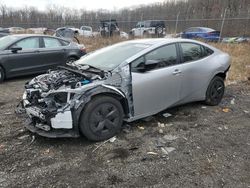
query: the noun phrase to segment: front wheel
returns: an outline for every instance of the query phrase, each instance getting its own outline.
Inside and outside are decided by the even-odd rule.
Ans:
[[[219,104],[221,101],[223,97],[225,88],[224,81],[221,77],[216,76],[216,77],[213,78],[209,85],[207,89],[206,96],[205,104],[206,103],[208,105],[214,106]]]
[[[79,126],[82,134],[90,140],[95,141],[100,141],[108,139],[116,135],[120,130],[123,122],[123,118],[124,114],[122,106],[119,101],[111,97],[105,96],[101,96],[95,98],[88,103],[82,113]]]

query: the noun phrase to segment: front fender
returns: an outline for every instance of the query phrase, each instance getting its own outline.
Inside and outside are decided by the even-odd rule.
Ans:
[[[126,98],[124,93],[118,89],[112,86],[106,85],[101,85],[94,88],[90,89],[87,91],[80,97],[75,105],[74,110],[75,116],[77,120],[77,123],[79,123],[79,120],[82,112],[85,106],[88,102],[90,102],[93,97],[101,94],[105,95],[109,95],[109,94],[118,96],[122,98]]]

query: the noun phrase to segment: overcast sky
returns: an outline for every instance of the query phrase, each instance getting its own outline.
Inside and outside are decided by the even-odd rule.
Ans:
[[[21,8],[25,6],[33,6],[39,9],[40,10],[45,10],[48,5],[53,4],[54,4],[70,8],[80,9],[83,8],[90,10],[94,10],[103,8],[104,9],[110,9],[108,10],[119,9],[125,7],[130,7],[136,5],[153,3],[158,2],[162,2],[165,0],[132,0],[134,1],[128,0],[0,0],[0,4],[4,4],[9,7],[20,8],[21,6]]]

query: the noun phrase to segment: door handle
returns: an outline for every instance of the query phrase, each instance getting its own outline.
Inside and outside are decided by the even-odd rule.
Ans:
[[[171,74],[176,75],[177,75],[181,73],[182,73],[179,69],[175,69],[173,73]]]
[[[37,53],[41,52],[38,50],[33,51],[36,53]]]

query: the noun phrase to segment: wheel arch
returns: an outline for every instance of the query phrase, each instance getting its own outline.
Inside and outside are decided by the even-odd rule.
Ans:
[[[124,94],[123,96],[122,93],[119,93],[115,90],[109,89],[111,88],[106,88],[102,86],[98,86],[98,87],[88,90],[87,92],[83,94],[82,99],[79,100],[83,102],[80,102],[80,103],[75,112],[76,112],[75,117],[77,121],[77,124],[79,124],[80,120],[81,117],[87,104],[92,100],[97,97],[104,96],[109,96],[114,98],[120,102],[122,106],[124,112],[125,118],[130,113],[128,101]]]

